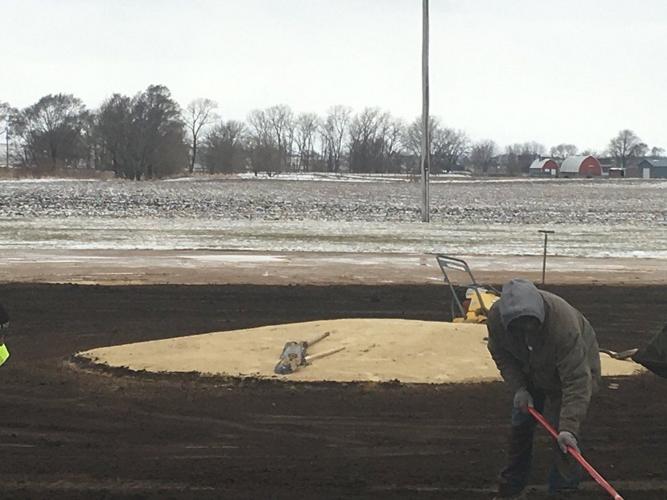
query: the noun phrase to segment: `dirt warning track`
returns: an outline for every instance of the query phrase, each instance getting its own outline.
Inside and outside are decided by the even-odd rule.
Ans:
[[[510,396],[501,383],[438,385],[407,385],[396,383],[335,384],[281,384],[270,381],[234,381],[185,373],[165,377],[151,374],[73,370],[66,361],[71,353],[100,347],[201,333],[304,321],[352,317],[402,318],[439,321],[447,319],[446,292],[441,286],[84,286],[16,284],[0,286],[0,298],[13,315],[12,361],[0,370],[3,389],[0,394],[0,473],[3,478],[2,498],[66,499],[113,498],[383,498],[489,498],[497,471],[503,462]],[[629,499],[664,499],[667,464],[666,382],[651,375],[608,378],[592,406],[584,432],[586,456]],[[618,351],[642,343],[663,325],[667,286],[609,287],[568,286],[549,288],[580,308],[595,326],[601,345]],[[550,452],[546,436],[540,435],[532,483],[543,484]],[[574,498],[605,498],[591,486]],[[543,490],[536,489],[531,498],[543,498]]]

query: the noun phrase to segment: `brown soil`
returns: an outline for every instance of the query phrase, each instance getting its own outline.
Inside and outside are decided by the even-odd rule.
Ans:
[[[429,386],[391,384],[294,384],[202,378],[192,374],[164,376],[118,372],[104,373],[73,367],[66,361],[71,353],[96,347],[197,333],[328,318],[359,317],[392,317],[431,320],[447,320],[446,293],[443,285],[425,286],[96,286],[12,284],[0,286],[0,298],[12,315],[11,359],[0,371],[0,472],[3,498],[68,499],[111,498],[199,499],[220,498],[489,498],[504,457],[510,398],[502,383]],[[584,432],[586,457],[629,498],[655,499],[667,497],[667,439],[667,382],[650,374],[638,377],[609,379],[595,401]],[[667,286],[619,287],[566,286],[549,288],[580,308],[595,326],[602,346],[617,350],[642,344],[666,322]],[[547,440],[541,432],[532,482],[543,484],[549,453]],[[606,498],[592,484],[575,498]],[[540,489],[529,498],[543,498]]]
[[[239,285],[251,284],[264,285],[404,285],[443,284],[443,275],[433,255],[425,254],[225,251],[211,250],[40,250],[16,248],[4,250],[0,262],[0,282],[63,283],[116,285],[161,284],[176,284],[205,285],[216,284]],[[545,282],[560,285],[661,285],[667,282],[667,267],[662,259],[556,257],[549,256]],[[465,257],[479,283],[500,283],[516,277],[542,282],[542,256],[458,256]],[[449,275],[454,283],[469,284],[471,278],[462,272],[450,271]]]

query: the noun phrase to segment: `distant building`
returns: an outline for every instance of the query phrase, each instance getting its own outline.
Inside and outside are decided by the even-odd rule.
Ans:
[[[485,175],[492,176],[504,176],[508,175],[507,162],[507,154],[501,154],[495,156],[491,158],[490,165]]]
[[[645,158],[630,158],[626,160],[625,173],[625,177],[634,178],[641,178],[643,175],[642,169],[639,165]]]
[[[623,177],[618,173],[623,171],[615,162],[614,158],[610,157],[597,157],[598,160],[601,166],[602,172],[602,176],[617,177]]]
[[[535,159],[532,163],[529,168],[529,175],[533,177],[557,177],[559,168],[557,163],[552,159],[546,158],[548,159]]]
[[[667,158],[663,157],[664,158],[646,158],[639,162],[638,167],[641,177],[647,179],[667,179]]]
[[[602,176],[602,168],[600,163],[595,157],[588,155],[590,156],[571,156],[564,160],[560,168],[560,177],[598,177]]]

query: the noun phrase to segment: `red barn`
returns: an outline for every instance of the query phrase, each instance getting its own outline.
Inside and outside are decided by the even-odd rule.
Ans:
[[[570,156],[561,164],[560,173],[561,177],[598,177],[602,176],[602,168],[600,162],[592,156]]]
[[[537,159],[530,165],[529,172],[530,176],[545,177],[556,177],[558,173],[558,164],[552,159]]]

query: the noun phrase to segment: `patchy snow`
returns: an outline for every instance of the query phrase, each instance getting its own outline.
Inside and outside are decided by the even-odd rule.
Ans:
[[[277,252],[440,253],[504,256],[541,255],[543,241],[538,229],[556,230],[549,242],[549,254],[576,257],[626,257],[667,259],[667,182],[635,180],[453,180],[431,186],[432,223],[419,222],[420,185],[406,182],[283,182],[222,179],[196,182],[64,181],[6,181],[0,184],[0,249],[186,249]]]
[[[345,182],[369,182],[373,183],[382,182],[415,182],[420,177],[408,174],[381,174],[343,173],[310,172],[294,173],[275,173],[269,174],[265,172],[261,172],[256,175],[252,172],[236,174],[239,179],[262,180],[299,181]],[[451,174],[433,175],[429,178],[431,182],[436,182],[450,179],[469,179],[471,176],[467,173],[449,173]]]
[[[73,182],[71,183],[100,182],[105,182],[98,179],[83,179],[61,178],[33,178],[17,179],[4,179],[0,178],[0,184],[43,184],[64,183]]]
[[[206,255],[183,255],[179,258],[193,260],[203,262],[232,263],[254,263],[281,262],[285,262],[287,258],[281,255],[270,255],[248,254],[210,254]]]

